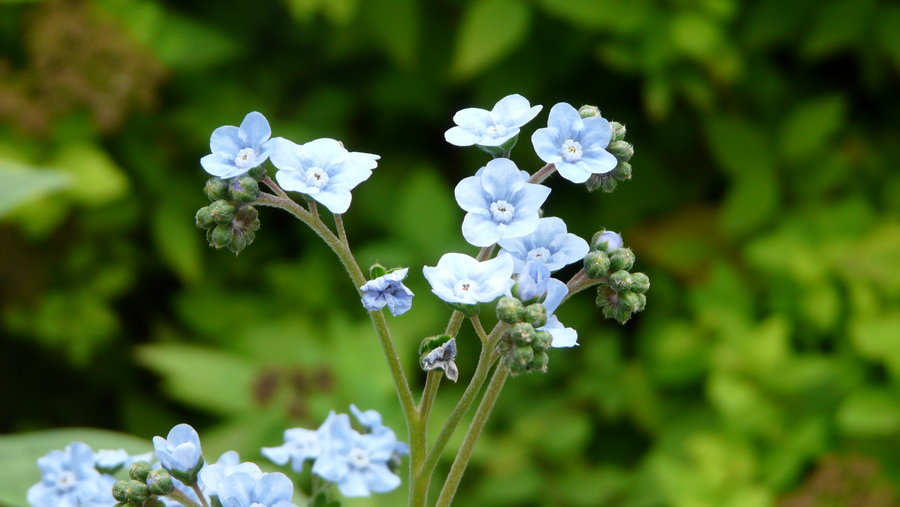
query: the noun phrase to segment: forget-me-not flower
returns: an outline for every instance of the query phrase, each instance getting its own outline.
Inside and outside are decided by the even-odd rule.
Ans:
[[[364,411],[361,410],[352,403],[350,409],[354,416],[359,422],[364,427],[374,434],[390,433],[395,435],[392,429],[382,423],[382,417],[377,411],[372,409]],[[394,453],[404,455],[409,453],[409,447],[405,442],[397,441]]]
[[[210,141],[211,154],[202,157],[200,162],[205,171],[214,176],[225,179],[242,175],[251,169],[264,163],[269,156],[272,145],[269,139],[271,135],[271,129],[267,120],[261,113],[255,111],[246,115],[240,126],[222,126],[213,131]]]
[[[292,503],[293,491],[293,482],[286,476],[280,472],[262,474],[257,476],[243,472],[235,472],[227,477],[222,483],[219,492],[219,500],[223,507],[297,507]]]
[[[413,292],[401,282],[407,277],[408,268],[398,269],[369,281],[360,287],[362,294],[361,302],[368,311],[377,311],[387,306],[393,316],[398,316],[408,311],[412,305]]]
[[[445,302],[471,305],[490,302],[505,294],[514,282],[511,278],[515,264],[510,256],[503,256],[481,262],[467,255],[459,253],[447,253],[442,256],[436,266],[423,266],[423,274],[432,287],[432,292]]]
[[[282,138],[272,139],[275,144],[270,157],[273,164],[278,170],[275,175],[278,182],[285,190],[301,192],[322,204],[332,213],[341,214],[346,213],[351,201],[351,190],[367,179],[377,165],[378,155],[358,152],[349,152],[339,141],[327,138],[317,139],[301,145]]]
[[[127,468],[137,461],[145,461],[149,462],[152,458],[152,453],[147,453],[133,456],[123,449],[104,449],[94,452],[95,467],[103,473],[113,473],[123,467]]]
[[[112,486],[115,480],[112,476],[100,473],[94,467],[94,453],[88,445],[80,442],[73,442],[62,451],[55,449],[36,461],[42,473],[41,481],[31,487],[27,493],[27,501],[34,507],[110,507],[116,503],[112,496]]]
[[[204,463],[198,434],[190,425],[182,423],[172,428],[165,439],[154,435],[153,442],[156,455],[163,467],[175,477],[186,483],[191,484],[196,480],[196,474]]]
[[[240,462],[239,454],[235,451],[227,451],[220,456],[216,463],[208,464],[201,469],[199,473],[199,477],[202,490],[205,495],[212,496],[219,496],[223,485],[231,480],[231,475],[237,473],[241,473],[256,479],[263,475],[257,464],[250,462]]]
[[[612,231],[604,231],[596,238],[593,241],[595,249],[603,246],[602,250],[609,252],[622,248],[624,244],[623,239],[619,234]]]
[[[605,150],[611,141],[611,128],[608,121],[600,116],[583,118],[574,107],[566,103],[558,103],[551,109],[547,127],[536,130],[532,136],[532,142],[539,158],[546,162],[555,164],[556,169],[562,177],[575,183],[584,183],[594,174],[602,174],[612,171],[618,163],[617,158]]]
[[[550,270],[546,265],[540,262],[530,262],[525,265],[523,270],[518,275],[511,291],[516,297],[527,304],[533,301],[542,301],[547,294],[550,277]]]
[[[565,222],[557,217],[546,217],[540,219],[537,229],[529,235],[519,238],[502,238],[498,243],[502,247],[501,254],[505,253],[511,255],[514,259],[516,272],[520,272],[527,262],[539,262],[545,264],[550,271],[555,271],[567,265],[582,260],[589,250],[588,242],[574,234],[568,233]]]
[[[550,332],[552,339],[551,346],[555,348],[572,347],[578,345],[577,340],[577,331],[572,328],[565,327],[554,314],[564,298],[568,293],[568,288],[565,283],[557,279],[551,278],[548,284],[548,288],[546,297],[543,303],[547,314],[547,323],[537,330]]]
[[[384,493],[394,489],[401,484],[400,478],[389,470],[388,464],[392,459],[397,446],[397,440],[393,432],[386,432],[362,434],[352,429],[348,414],[337,414],[328,417],[332,420],[322,444],[322,452],[316,460],[312,472],[324,479],[336,484],[342,494],[347,497],[355,497],[368,496],[372,493]]]
[[[466,146],[477,145],[491,147],[499,147],[520,133],[520,128],[534,118],[543,107],[539,105],[531,106],[526,98],[516,93],[505,97],[496,103],[492,111],[476,108],[468,108],[458,111],[453,118],[455,126],[446,131],[445,138],[449,143],[458,146]]]
[[[529,176],[527,172],[519,170],[510,159],[498,158],[490,161],[473,176],[465,178],[455,187],[455,195],[457,202],[463,210],[467,211],[462,227],[463,236],[470,244],[481,247],[492,245],[502,238],[515,238],[530,234],[537,228],[539,220],[539,209],[550,194],[550,188],[539,184],[528,183]]]
[[[264,456],[279,465],[284,465],[290,462],[293,469],[298,473],[302,472],[304,464],[307,459],[314,459],[318,457],[321,451],[320,437],[330,423],[330,419],[327,419],[319,430],[312,430],[301,428],[291,428],[284,431],[284,444],[277,447],[264,447],[261,451]]]

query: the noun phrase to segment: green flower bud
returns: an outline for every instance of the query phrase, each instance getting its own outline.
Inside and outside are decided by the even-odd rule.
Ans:
[[[130,481],[124,480],[120,480],[113,483],[112,493],[113,497],[118,501],[123,502],[127,501],[127,497],[128,483]]]
[[[203,229],[207,229],[215,225],[215,221],[213,219],[212,211],[210,206],[205,206],[198,210],[195,216],[195,223],[198,228]]]
[[[645,274],[641,272],[631,273],[632,281],[632,285],[631,289],[636,292],[640,293],[644,293],[648,291],[650,286],[650,282],[649,277]]]
[[[373,280],[387,274],[387,271],[384,266],[376,263],[370,267],[369,272],[370,276],[370,280]]]
[[[637,312],[641,306],[641,299],[637,293],[629,291],[619,292],[619,306],[624,310],[626,310],[632,313]]]
[[[543,373],[547,372],[549,361],[549,355],[544,351],[534,353],[532,364],[533,371],[539,371]]]
[[[636,312],[640,312],[644,310],[646,306],[646,303],[647,299],[645,294],[641,293],[637,293],[638,301],[637,309]]]
[[[631,275],[628,271],[620,270],[611,274],[608,282],[610,287],[617,292],[627,291],[631,289],[633,282]]]
[[[618,183],[614,177],[609,174],[603,174],[600,183],[600,187],[604,192],[609,193],[613,192],[616,188]]]
[[[630,180],[632,176],[632,167],[630,163],[625,161],[620,161],[611,173],[616,179],[624,181],[626,180]]]
[[[150,496],[150,492],[146,484],[142,482],[133,479],[129,480],[117,481],[113,486],[113,497],[120,502],[132,502],[138,505],[143,504]]]
[[[207,239],[210,245],[211,246],[217,249],[221,249],[229,246],[234,236],[234,232],[231,225],[218,225],[213,228],[208,230],[207,235]]]
[[[267,176],[267,170],[264,164],[260,164],[260,165],[249,170],[247,174],[250,177],[256,180],[259,180]]]
[[[529,364],[533,360],[535,355],[532,347],[527,345],[523,346],[519,346],[514,349],[512,357],[512,361],[524,366]]]
[[[588,191],[592,192],[600,188],[602,179],[603,179],[604,174],[592,174],[588,179],[585,184]]]
[[[540,302],[526,306],[525,311],[524,320],[535,328],[543,327],[547,322],[547,315],[546,308]]]
[[[227,198],[228,190],[228,184],[223,180],[217,177],[208,178],[204,188],[204,192],[211,202]]]
[[[509,370],[511,376],[517,376],[528,371],[527,366],[521,364],[513,360],[511,356],[504,356],[504,363]]]
[[[209,207],[212,219],[215,223],[223,225],[230,224],[234,219],[237,209],[235,206],[224,200],[217,200],[210,205]]]
[[[537,351],[540,350],[545,350],[551,347],[552,343],[552,336],[549,332],[545,331],[536,331],[534,339],[532,343],[533,348]]]
[[[258,197],[260,192],[258,182],[253,178],[249,176],[244,176],[232,180],[228,187],[229,194],[234,201],[243,202],[252,202]]]
[[[609,269],[611,262],[609,257],[606,252],[599,250],[592,250],[584,257],[584,265],[585,273],[591,278],[597,279],[605,276]]]
[[[599,109],[595,106],[591,105],[584,105],[579,108],[578,112],[581,118],[600,117],[601,113]]]
[[[496,308],[497,318],[501,321],[511,324],[514,324],[525,319],[525,308],[522,302],[516,298],[508,296],[504,296],[498,300]]]
[[[533,340],[535,335],[535,329],[531,324],[524,322],[518,322],[520,323],[513,324],[508,333],[511,340],[518,345],[530,344]]]
[[[445,335],[439,335],[427,337],[422,340],[418,348],[418,355],[422,356],[448,342],[452,338],[448,335],[444,334]]]
[[[170,494],[175,488],[172,478],[168,472],[164,469],[157,469],[150,473],[146,480],[150,493],[163,496]]]
[[[231,242],[228,245],[228,249],[237,255],[240,253],[255,240],[255,233],[251,230],[236,230],[233,235]]]
[[[625,126],[619,122],[611,121],[609,123],[612,131],[611,142],[622,141],[625,137],[627,130]]]
[[[129,475],[131,479],[143,482],[145,482],[149,473],[152,471],[152,466],[148,462],[144,461],[137,461],[132,464],[129,470]]]
[[[234,227],[244,230],[257,231],[260,227],[260,222],[258,218],[258,211],[252,206],[242,206],[238,211],[234,217],[233,223]]]
[[[633,146],[625,141],[612,141],[607,148],[607,151],[615,156],[620,161],[629,161],[634,154]]]
[[[623,270],[629,270],[632,268],[635,261],[635,256],[630,248],[619,248],[611,253],[609,258],[610,262],[610,269],[614,271]]]

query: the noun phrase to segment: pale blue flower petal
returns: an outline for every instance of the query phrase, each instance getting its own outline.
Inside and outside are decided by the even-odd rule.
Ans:
[[[239,128],[234,126],[223,126],[215,129],[211,135],[210,142],[210,147],[211,153],[218,153],[224,156],[228,156],[232,160],[237,155],[238,151],[244,147],[244,145],[239,135]]]
[[[454,126],[447,130],[444,135],[447,142],[457,146],[470,146],[474,144],[482,137],[471,130],[467,130],[459,126]]]
[[[455,188],[454,192],[457,203],[463,210],[469,212],[488,208],[490,204],[486,199],[486,195],[483,189],[481,177],[478,175],[462,179]]]
[[[555,165],[557,172],[564,178],[574,183],[584,183],[589,179],[592,173],[581,165],[562,162],[556,162]]]
[[[482,247],[486,247],[493,244],[502,237],[502,233],[495,222],[489,218],[483,215],[474,213],[468,213],[464,218],[462,226],[462,232],[466,241],[475,246]]]
[[[240,127],[239,131],[240,135],[250,147],[258,150],[261,146],[271,135],[271,129],[269,123],[261,113],[254,111],[246,115]]]

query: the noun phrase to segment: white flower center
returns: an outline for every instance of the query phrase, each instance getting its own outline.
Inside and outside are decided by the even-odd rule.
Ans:
[[[257,153],[251,148],[245,148],[240,150],[234,160],[235,166],[240,169],[245,169],[250,168],[255,166],[257,161]]]
[[[475,281],[468,279],[458,281],[454,287],[454,292],[456,296],[460,297],[464,297],[473,292],[477,289],[477,284]]]
[[[66,470],[59,473],[57,477],[57,482],[56,487],[64,489],[69,489],[75,486],[78,481],[77,476],[71,471]]]
[[[486,132],[489,137],[496,138],[504,136],[507,132],[507,128],[502,125],[496,124],[486,128]]]
[[[365,450],[357,447],[351,450],[348,455],[348,460],[352,466],[359,469],[366,468],[370,463],[368,452]]]
[[[494,221],[502,223],[509,223],[513,219],[515,211],[515,207],[511,204],[504,200],[492,202],[490,206],[491,215]]]
[[[567,162],[572,162],[580,160],[583,154],[583,150],[580,143],[571,139],[564,141],[562,148],[562,157]]]
[[[306,184],[312,189],[316,190],[310,193],[317,193],[318,190],[326,186],[329,180],[329,176],[322,168],[316,167],[312,167],[307,170],[306,175]]]
[[[550,256],[550,252],[547,248],[543,247],[539,247],[531,250],[527,253],[527,260],[530,261],[546,262]]]

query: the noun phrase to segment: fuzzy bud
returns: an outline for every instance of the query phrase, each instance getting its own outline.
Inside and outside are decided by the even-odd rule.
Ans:
[[[511,324],[514,324],[522,321],[525,317],[525,307],[519,299],[508,296],[504,296],[499,299],[496,306],[497,318],[501,321]]]
[[[547,314],[546,309],[541,303],[536,303],[525,307],[524,320],[535,328],[543,327],[547,321]]]
[[[235,206],[224,200],[217,200],[210,205],[209,207],[212,219],[216,223],[222,225],[229,224],[233,221],[237,210]]]
[[[584,105],[579,108],[578,112],[581,118],[600,117],[601,113],[599,109],[595,106],[591,105]]]
[[[217,177],[208,178],[204,188],[204,192],[211,202],[227,198],[228,190],[228,184],[223,180]]]
[[[620,248],[623,246],[623,240],[621,235],[612,231],[602,230],[595,233],[591,239],[590,246],[592,250],[599,250],[611,252]]]
[[[533,340],[535,333],[535,329],[531,324],[523,322],[513,324],[513,325],[508,332],[510,339],[515,343],[521,345],[526,344],[530,344]]]
[[[135,480],[125,480],[121,481],[117,481],[113,486],[112,492],[115,499],[121,502],[133,502],[138,505],[142,504],[150,497],[150,492],[147,486],[142,482]]]
[[[167,495],[175,489],[174,483],[169,473],[164,469],[157,469],[150,473],[146,480],[150,493],[157,495]]]
[[[612,141],[607,148],[607,151],[615,156],[620,161],[629,161],[634,153],[633,146],[629,143],[625,141]]]
[[[633,284],[633,280],[631,275],[628,271],[620,270],[611,274],[608,282],[610,287],[617,292],[621,292],[630,290]]]
[[[614,271],[623,270],[629,270],[632,268],[635,261],[635,257],[631,249],[627,248],[619,248],[610,254],[610,269]]]
[[[611,173],[616,179],[624,181],[625,180],[630,180],[632,176],[632,167],[630,163],[625,161],[620,161]]]
[[[626,291],[619,293],[619,306],[624,310],[634,313],[644,309],[640,295],[636,292]]]
[[[214,226],[215,224],[210,206],[206,206],[199,209],[195,215],[195,223],[198,228],[203,229],[207,229]]]
[[[535,352],[532,362],[533,367],[533,371],[539,371],[543,373],[547,372],[549,361],[549,355],[545,351]]]
[[[640,293],[644,293],[648,291],[650,287],[650,282],[649,277],[645,274],[641,272],[637,272],[631,274],[632,280],[632,285],[631,289],[636,292]]]
[[[613,142],[620,141],[624,140],[627,130],[625,126],[619,122],[611,121],[610,126],[612,132],[611,135],[611,141]]]
[[[267,176],[267,171],[264,164],[260,164],[260,165],[249,170],[247,174],[250,177],[256,180],[259,180]]]
[[[145,482],[148,476],[152,470],[152,466],[148,462],[144,461],[135,461],[131,466],[129,470],[129,475],[131,479],[143,482]]]
[[[610,267],[610,259],[606,252],[601,250],[592,250],[584,257],[584,269],[586,274],[591,278],[597,279],[607,274]]]
[[[552,336],[549,332],[545,331],[536,331],[534,339],[532,345],[535,350],[545,350],[551,347],[552,343]]]
[[[217,249],[227,248],[231,243],[234,237],[234,232],[231,225],[218,225],[213,228],[208,230],[207,235],[207,239],[210,245]]]
[[[512,355],[512,361],[524,366],[529,364],[534,358],[534,351],[532,347],[527,345],[521,346],[515,348]]]
[[[249,176],[244,176],[232,180],[228,187],[229,194],[234,201],[243,202],[252,202],[258,197],[260,192],[258,182],[253,178]]]

